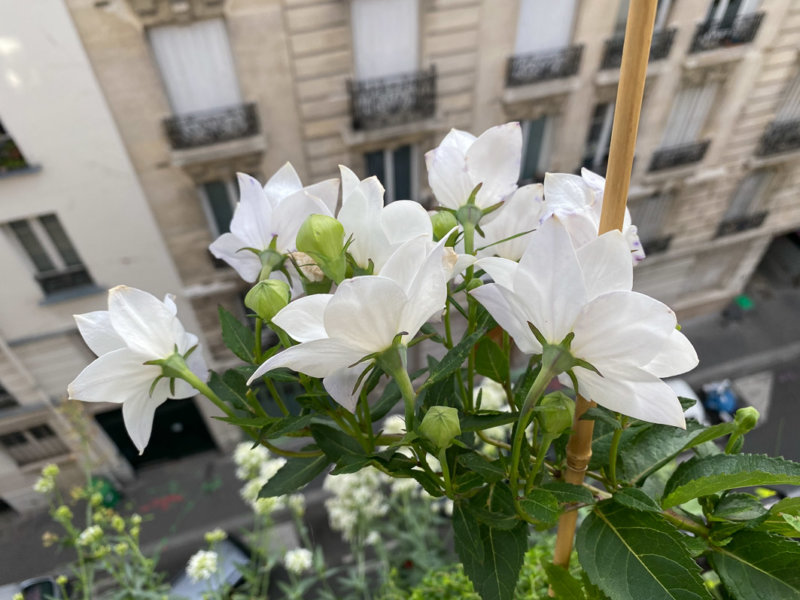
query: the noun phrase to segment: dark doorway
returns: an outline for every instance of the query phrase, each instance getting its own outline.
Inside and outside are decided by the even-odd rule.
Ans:
[[[134,469],[157,462],[175,459],[217,448],[192,398],[181,400],[168,400],[156,410],[151,438],[144,452],[141,456],[129,438],[123,420],[121,408],[97,414],[96,419]]]

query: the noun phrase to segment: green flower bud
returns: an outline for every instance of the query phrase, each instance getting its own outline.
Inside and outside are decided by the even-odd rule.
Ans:
[[[227,538],[226,532],[220,528],[215,528],[215,529],[205,533],[204,538],[207,544],[212,544],[217,543],[222,541]]]
[[[740,432],[745,433],[753,429],[756,425],[760,417],[759,411],[753,407],[745,407],[737,410],[734,421]]]
[[[125,521],[120,515],[116,514],[111,518],[111,525],[113,529],[120,533],[125,529]]]
[[[98,492],[94,492],[91,496],[90,498],[90,502],[94,507],[99,506],[103,503],[103,498],[102,494]]]
[[[482,285],[483,285],[483,283],[480,279],[476,278],[472,279],[466,286],[467,291],[471,291]]]
[[[118,542],[114,547],[114,552],[119,556],[123,556],[127,553],[129,548],[127,543],[123,542]]]
[[[56,521],[63,522],[69,522],[73,519],[73,514],[71,510],[66,505],[61,505],[54,511],[53,516]]]
[[[42,476],[48,478],[54,478],[59,475],[60,471],[59,467],[53,463],[48,463],[42,470]]]
[[[344,228],[341,223],[332,217],[318,214],[313,214],[304,221],[297,234],[296,241],[297,250],[308,254],[317,264],[326,276],[338,283],[344,279],[346,271],[346,259],[344,249]]]
[[[64,574],[57,576],[56,581],[57,585],[61,586],[62,587],[66,585],[68,581],[68,579]]]
[[[457,409],[451,407],[437,406],[433,406],[426,413],[419,427],[419,432],[439,449],[446,448],[450,445],[455,437],[461,434],[460,424]]]
[[[433,234],[434,240],[439,241],[455,227],[459,224],[455,216],[450,211],[436,211],[431,216],[431,220],[433,228]]]
[[[535,408],[536,418],[538,421],[543,433],[553,435],[558,435],[565,431],[572,426],[574,415],[574,402],[567,396],[559,391],[546,395]]]
[[[258,317],[267,322],[271,321],[276,314],[289,303],[290,291],[288,284],[282,281],[273,279],[269,279],[258,282],[247,294],[244,301],[245,306],[254,312]]]

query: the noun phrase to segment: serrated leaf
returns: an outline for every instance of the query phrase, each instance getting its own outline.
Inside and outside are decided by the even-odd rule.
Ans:
[[[683,397],[679,396],[678,399],[681,405],[684,412],[695,405],[697,402],[697,400],[690,398]]]
[[[558,501],[554,495],[546,490],[538,488],[533,490],[519,501],[520,507],[530,516],[536,520],[546,524],[554,523],[558,518],[561,512],[559,506]]]
[[[726,520],[740,522],[752,521],[766,516],[768,512],[758,499],[748,494],[740,493],[732,493],[724,496],[717,504],[710,518],[713,520]]]
[[[454,505],[452,519],[455,549],[459,556],[466,555],[471,555],[477,563],[483,563],[484,559],[484,548],[480,534],[480,525],[473,515],[466,510],[466,501],[456,501]]]
[[[246,397],[247,388],[246,382],[236,371],[228,371],[222,376],[212,371],[208,383],[209,387],[213,390],[222,401],[238,410],[248,410],[248,401]]]
[[[514,402],[517,407],[521,407],[528,393],[540,370],[540,365],[535,368],[525,369],[518,379],[514,387]]]
[[[258,497],[274,497],[295,492],[311,481],[317,476],[324,471],[330,462],[325,454],[318,457],[300,458],[288,458],[286,462],[278,471],[261,489]]]
[[[542,485],[541,488],[549,492],[555,496],[559,503],[571,503],[592,504],[594,500],[592,493],[584,487],[564,482],[551,482]]]
[[[478,474],[487,482],[492,483],[504,478],[506,474],[505,469],[499,465],[497,461],[491,462],[481,455],[475,452],[467,452],[458,457],[457,462],[472,471]]]
[[[483,600],[512,600],[527,546],[527,525],[521,521],[514,529],[506,530],[495,529],[478,523],[479,540],[477,542],[482,546],[483,560],[477,560],[477,552],[464,547],[463,543],[458,543],[455,548],[464,567],[465,572],[471,580],[475,589]]]
[[[695,434],[700,434],[703,427],[693,422],[688,422],[686,430],[668,426],[658,425],[643,429],[620,445],[620,472],[622,479],[634,484],[644,479],[674,458],[689,447]]]
[[[570,574],[566,569],[543,560],[541,564],[546,573],[548,582],[556,598],[567,600],[585,600],[585,595],[581,583]]]
[[[455,371],[459,370],[473,348],[485,331],[476,331],[466,337],[449,351],[435,366],[430,369],[430,373],[428,378],[420,389],[420,391],[428,388],[438,382],[442,381]]]
[[[640,511],[660,512],[661,510],[657,502],[650,497],[645,492],[638,488],[624,488],[615,493],[613,497],[614,501],[623,506]]]
[[[475,368],[478,373],[493,380],[501,383],[507,379],[509,365],[508,358],[501,348],[489,338],[484,338],[478,344],[475,357]]]
[[[309,414],[301,416],[290,416],[275,420],[264,433],[262,437],[266,439],[273,439],[282,437],[308,427],[314,416]]]
[[[595,406],[590,408],[581,415],[581,420],[588,420],[603,421],[608,426],[613,429],[621,429],[622,426],[619,420],[610,411],[599,406]]]
[[[341,430],[325,425],[315,423],[310,425],[311,432],[316,443],[327,456],[331,462],[335,462],[338,467],[351,467],[356,464],[360,466],[356,470],[369,462],[369,458],[362,447],[357,441]]]
[[[701,458],[693,458],[681,464],[667,482],[662,503],[663,508],[675,506],[697,497],[708,495],[735,488],[764,485],[800,484],[800,464],[782,459],[759,455],[729,455],[722,454]]]
[[[764,532],[744,530],[735,534],[726,546],[713,548],[709,555],[710,560],[727,590],[734,598],[750,600],[800,600],[800,544],[792,540]]]
[[[800,517],[800,498],[784,498],[771,507],[767,518],[759,524],[758,529],[769,531],[790,537],[798,537],[792,526],[788,524],[782,515],[786,515]]]
[[[249,363],[254,363],[255,359],[253,354],[254,340],[254,336],[250,329],[244,325],[229,312],[220,305],[218,310],[222,331],[223,340],[226,346],[239,358]]]
[[[268,427],[280,420],[278,417],[246,416],[236,417],[219,416],[221,417],[213,417],[216,419],[242,428],[246,427],[257,428],[259,429]]]
[[[632,511],[612,501],[605,501],[596,505],[579,529],[576,542],[579,559],[590,580],[614,600],[710,600],[711,596],[703,584],[698,567],[683,544],[681,534],[661,517],[653,512]]]

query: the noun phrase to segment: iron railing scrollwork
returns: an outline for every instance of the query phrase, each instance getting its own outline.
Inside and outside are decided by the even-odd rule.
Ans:
[[[44,293],[49,295],[64,290],[93,285],[93,281],[88,271],[84,265],[80,264],[60,269],[37,273],[35,277]]]
[[[755,229],[761,226],[768,215],[767,211],[760,212],[728,219],[721,221],[717,230],[717,237],[733,234],[751,229]]]
[[[667,58],[670,52],[676,32],[676,28],[671,28],[654,31],[651,41],[649,59],[649,63]],[[601,69],[618,69],[621,64],[624,40],[624,36],[620,35],[606,40]]]
[[[525,85],[549,80],[569,77],[575,75],[579,69],[584,45],[576,45],[553,51],[513,56],[508,59],[506,85],[510,87]]]
[[[662,148],[655,151],[652,157],[649,167],[649,171],[657,171],[686,165],[698,162],[702,160],[710,144],[710,140],[703,141]]]
[[[369,130],[421,120],[434,116],[436,108],[436,90],[437,74],[434,64],[427,70],[389,77],[364,80],[348,80],[347,85],[350,101],[351,120],[353,130]]]
[[[717,49],[724,47],[744,44],[752,42],[756,35],[764,16],[763,12],[738,15],[734,19],[700,23],[697,27],[689,52],[694,53]]]
[[[240,105],[170,117],[164,120],[165,131],[173,149],[178,150],[193,148],[257,135],[260,129],[255,103]]]
[[[795,120],[775,121],[768,126],[761,138],[756,154],[759,156],[765,156],[800,149],[800,118]]]

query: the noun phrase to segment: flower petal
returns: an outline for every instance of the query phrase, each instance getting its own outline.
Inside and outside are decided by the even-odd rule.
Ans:
[[[489,247],[478,252],[479,256],[491,256],[495,255],[514,260],[519,260],[530,241],[530,234],[522,235],[509,240],[513,236],[534,230],[539,227],[545,212],[545,206],[541,184],[532,184],[521,187],[504,202],[503,206],[498,210],[494,219],[487,223],[481,225],[484,235],[484,240],[476,245]]]
[[[74,316],[75,321],[80,333],[88,347],[98,356],[125,347],[125,343],[113,328],[108,311],[95,311]]]
[[[272,238],[270,231],[273,208],[267,199],[260,183],[252,177],[242,173],[237,173],[240,194],[240,198],[230,224],[230,232],[240,239],[243,243],[241,247],[252,247],[260,250],[267,249]]]
[[[325,329],[331,338],[344,341],[350,346],[362,349],[364,355],[388,348],[399,331],[399,322],[402,310],[408,301],[401,287],[393,280],[380,276],[363,276],[343,281],[329,302],[324,314]]]
[[[339,191],[339,179],[333,178],[306,187],[305,190],[308,194],[320,200],[325,205],[331,217],[335,214],[338,201]]]
[[[427,212],[418,202],[407,200],[399,200],[388,204],[380,213],[380,223],[391,245],[400,244],[418,236],[426,236],[428,240],[432,240],[433,232],[431,220]]]
[[[273,214],[272,229],[272,235],[278,235],[276,247],[279,252],[284,253],[296,250],[296,236],[304,221],[312,214],[319,214],[329,216],[334,216],[321,200],[311,195],[305,190],[301,190],[280,202]]]
[[[480,208],[485,208],[500,201],[515,190],[519,175],[522,151],[522,136],[520,124],[516,121],[490,128],[477,138],[467,151],[465,159],[468,173],[474,185],[482,182],[482,186],[476,197],[476,203]]]
[[[447,298],[447,282],[452,275],[455,262],[451,259],[456,258],[452,252],[445,253],[446,238],[439,241],[427,254],[426,258],[406,290],[408,300],[404,308],[399,327],[408,334],[403,339],[407,340],[414,336],[424,323],[444,309]],[[409,244],[414,243],[413,239]]]
[[[358,186],[360,182],[360,180],[356,174],[349,168],[343,165],[339,165],[340,176],[342,191],[343,207],[346,203],[348,198]]]
[[[81,372],[68,386],[68,395],[70,399],[91,402],[122,402],[141,391],[148,392],[152,383],[161,373],[161,369],[156,366],[142,364],[146,359],[126,347],[103,354],[85,368]]]
[[[470,292],[489,312],[499,325],[509,333],[521,351],[526,354],[537,354],[542,352],[542,347],[537,341],[520,312],[512,304],[508,299],[514,294],[497,284],[489,284],[478,287]]]
[[[414,279],[425,262],[429,254],[430,237],[418,236],[398,246],[391,254],[381,268],[380,275],[393,280],[409,295],[412,291],[412,287]]]
[[[182,326],[169,307],[152,295],[144,291],[126,286],[117,286],[109,291],[109,306],[110,320],[115,330],[130,349],[144,356],[155,358],[164,358],[172,354],[177,343],[185,333]]]
[[[358,379],[370,363],[364,362],[349,368],[341,369],[324,378],[323,383],[324,387],[335,401],[351,412],[355,411],[363,381],[359,385],[354,393],[354,388]]]
[[[253,374],[247,382],[249,386],[263,374],[278,368],[287,367],[314,377],[325,377],[360,360],[367,354],[362,349],[354,347],[341,340],[327,339],[322,339],[303,343],[289,348],[280,352],[263,363]]]
[[[585,208],[593,205],[595,201],[594,193],[587,183],[579,176],[563,173],[546,173],[544,180],[544,195],[546,204],[550,213],[559,215],[559,216],[573,212],[582,212]]]
[[[302,183],[296,171],[290,162],[286,162],[267,182],[263,187],[263,191],[271,206],[274,208],[285,198],[297,192],[302,189]]]
[[[445,147],[458,150],[462,156],[466,156],[467,151],[477,138],[472,134],[465,131],[452,128],[445,137],[440,144],[440,148]]]
[[[148,443],[151,435],[155,412],[156,408],[166,401],[166,397],[150,397],[145,389],[144,391],[129,398],[123,403],[122,412],[126,429],[132,441],[141,455]]]
[[[667,341],[656,356],[644,366],[645,370],[661,378],[677,375],[688,372],[697,366],[699,359],[693,346],[686,336],[676,329],[670,335]]]
[[[233,268],[234,268],[242,279],[249,282],[254,282],[258,277],[262,267],[261,262],[258,256],[249,250],[243,250],[249,245],[232,233],[225,233],[212,243],[209,247],[210,252],[217,258],[223,260]]]
[[[548,342],[560,343],[572,329],[574,322],[586,301],[586,293],[581,269],[567,232],[558,220],[554,218],[548,220],[530,236],[530,242],[520,261],[514,280],[514,293],[524,305],[528,318],[539,330]]]
[[[348,237],[352,236],[353,240],[349,247],[348,251],[358,265],[366,269],[372,259],[377,272],[391,251],[390,245],[380,224],[380,214],[383,206],[381,198],[377,196],[374,188],[363,187],[359,185],[349,194],[338,215],[338,219],[342,224]]]
[[[476,261],[475,266],[485,271],[492,279],[497,284],[509,290],[513,290],[513,283],[518,264],[512,260],[498,257],[487,257]]]
[[[317,294],[297,299],[290,303],[275,315],[273,322],[287,333],[290,337],[299,342],[308,342],[314,340],[327,338],[328,336],[324,326],[323,315],[328,303],[333,296],[329,294]]]
[[[466,203],[475,186],[467,171],[463,153],[456,148],[440,145],[439,147],[426,153],[425,157],[428,173],[429,184],[439,204],[448,208],[457,209]]]
[[[578,249],[576,253],[582,270],[589,300],[610,291],[632,291],[633,273],[628,242],[619,230],[614,230],[599,237]]]

